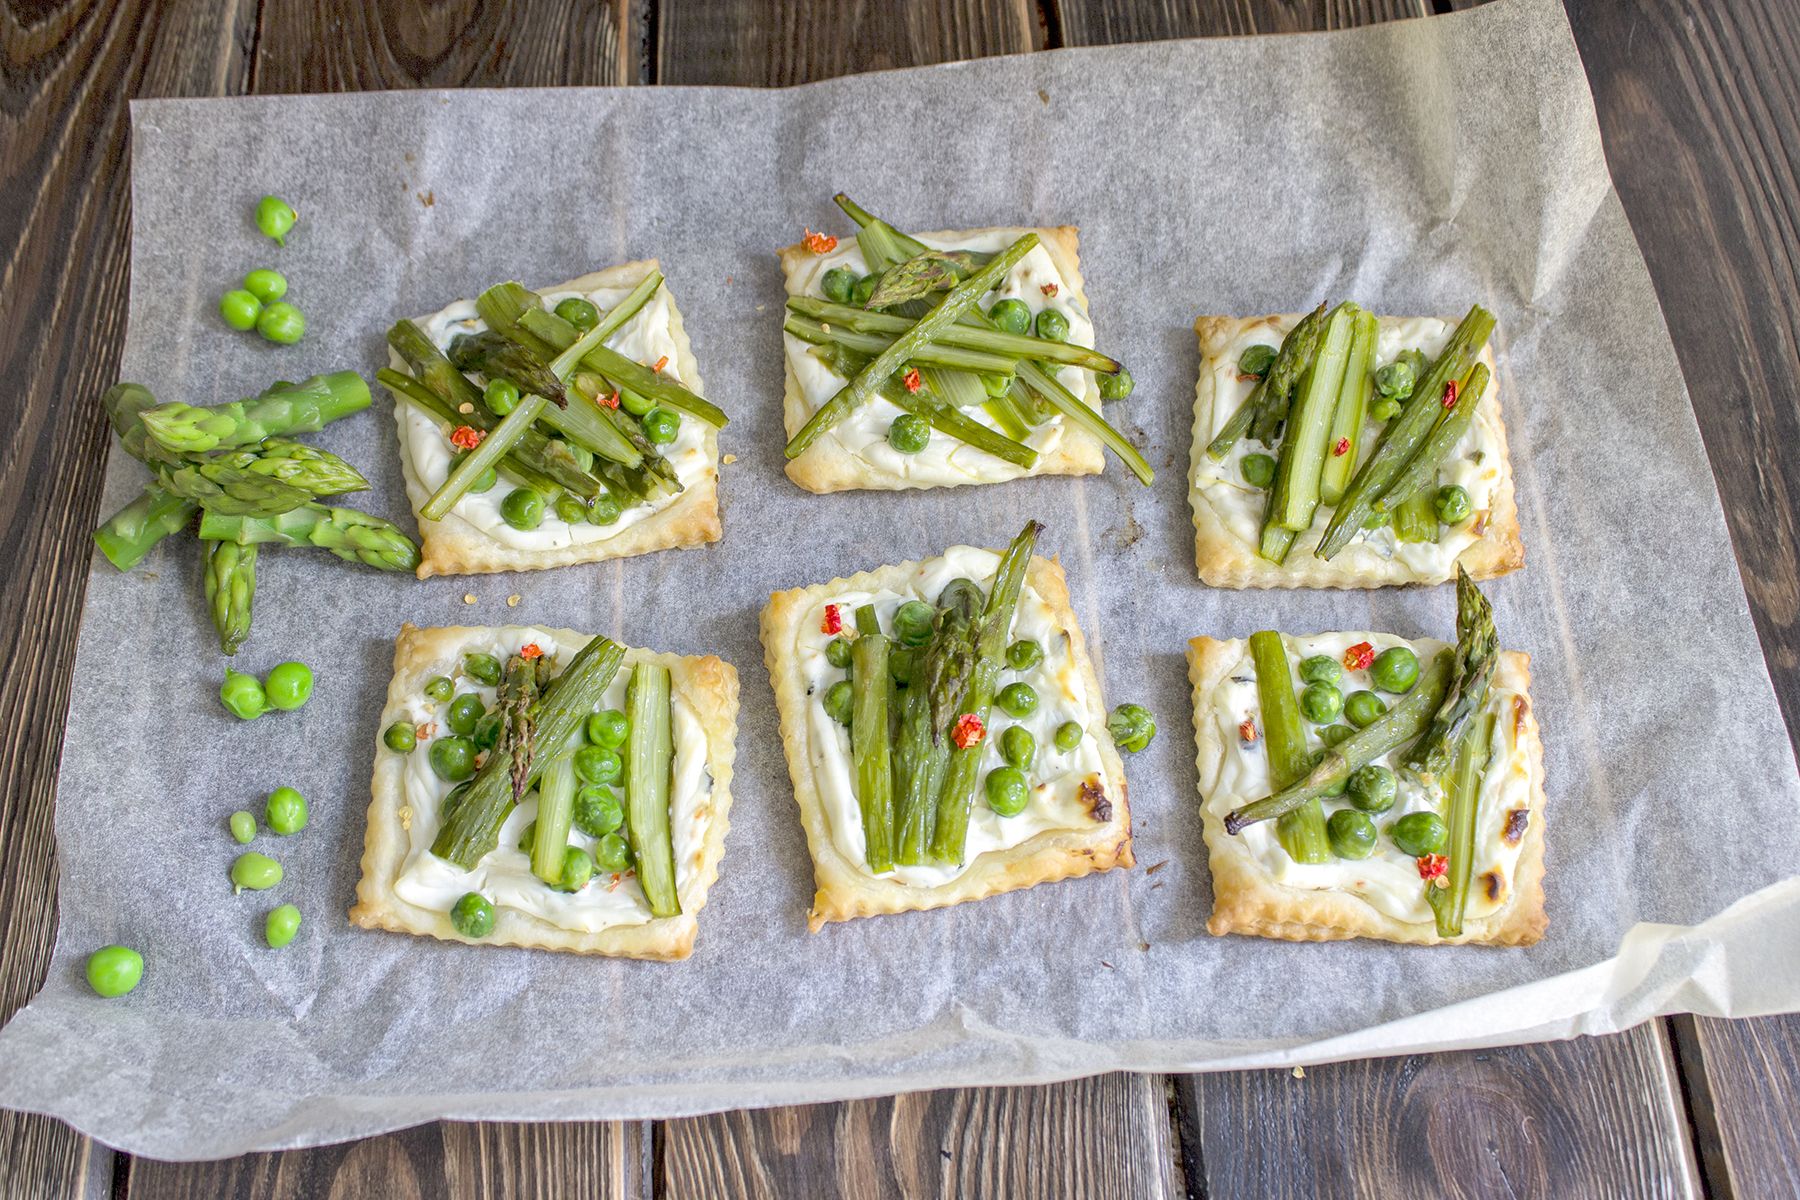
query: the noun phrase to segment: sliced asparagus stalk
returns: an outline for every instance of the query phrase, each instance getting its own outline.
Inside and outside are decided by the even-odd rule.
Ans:
[[[1407,463],[1376,505],[1378,510],[1396,510],[1435,479],[1439,468],[1449,461],[1452,453],[1473,423],[1476,411],[1490,380],[1490,373],[1485,364],[1476,363],[1460,381],[1456,400],[1433,428],[1411,461]]]
[[[486,470],[497,465],[504,455],[517,444],[549,403],[546,397],[533,393],[522,397],[517,406],[473,449],[451,470],[443,483],[420,510],[421,519],[441,521]]]
[[[1343,382],[1357,307],[1347,302],[1339,304],[1325,319],[1316,356],[1301,377],[1284,430],[1274,485],[1270,493],[1265,525],[1275,525],[1297,533],[1309,528],[1318,505],[1321,475],[1327,452],[1326,442]]]
[[[729,422],[722,410],[669,377],[624,356],[603,345],[596,344],[580,360],[580,365],[657,403],[688,413],[718,429]],[[554,314],[540,309],[528,309],[520,315],[520,326],[561,351],[576,343],[577,337],[572,326]]]
[[[1457,644],[1454,654],[1454,669],[1447,688],[1423,735],[1406,755],[1407,765],[1424,774],[1440,777],[1448,765],[1455,745],[1472,716],[1485,707],[1498,655],[1498,643],[1491,605],[1459,563],[1457,583]]]
[[[1301,373],[1314,356],[1326,306],[1322,304],[1316,310],[1303,316],[1284,338],[1268,371],[1207,447],[1208,458],[1221,463],[1241,438],[1250,433],[1257,416],[1267,408],[1273,407],[1285,418],[1289,394]]]
[[[1320,481],[1320,502],[1333,507],[1340,502],[1354,470],[1365,422],[1365,415],[1373,387],[1374,358],[1379,334],[1378,321],[1375,314],[1359,309],[1353,319],[1350,345],[1342,384],[1326,441],[1326,453]]]
[[[542,881],[553,886],[561,884],[565,854],[571,829],[576,780],[571,754],[558,752],[545,768],[539,782],[535,837],[531,857],[532,872]]]
[[[1313,765],[1295,695],[1288,657],[1280,633],[1265,630],[1250,636],[1249,649],[1256,672],[1259,702],[1272,789],[1281,790],[1307,775]],[[1332,858],[1322,803],[1315,797],[1277,820],[1277,839],[1295,862],[1311,864],[1328,862]]]
[[[1438,888],[1436,880],[1426,885],[1426,899],[1433,910],[1438,936],[1448,938],[1461,935],[1468,899],[1475,853],[1477,805],[1496,719],[1494,713],[1486,712],[1472,722],[1459,742],[1452,771],[1448,800],[1448,860],[1443,880],[1448,886]]]
[[[258,545],[221,541],[209,542],[204,583],[209,610],[219,637],[221,652],[232,656],[249,635],[252,621],[252,607],[256,582],[255,571],[258,554]]]
[[[412,374],[421,385],[440,398],[451,412],[468,419],[464,423],[479,425],[477,420],[485,411],[480,391],[457,369],[416,323],[410,320],[401,320],[390,327],[387,336],[388,344],[408,366]]]
[[[309,503],[277,516],[265,518],[238,516],[203,511],[197,536],[205,540],[234,541],[242,544],[275,543],[324,549],[344,559],[386,570],[414,570],[420,562],[417,546],[403,532],[385,519],[355,510]]]
[[[957,323],[948,327],[933,343],[940,347],[956,347],[1015,359],[1028,358],[1041,362],[1074,365],[1099,373],[1114,373],[1121,367],[1117,361],[1090,348],[1031,336],[1007,333],[987,325]],[[814,297],[798,296],[788,298],[787,306],[791,313],[828,325],[833,330],[868,335],[897,336],[912,328],[917,320],[902,315],[857,308]]]
[[[630,731],[626,746],[626,785],[627,819],[639,881],[654,917],[679,916],[681,908],[676,885],[676,873],[669,810],[670,779],[673,756],[670,703],[671,677],[667,666],[642,661],[635,665],[626,700]]]
[[[534,488],[548,495],[562,489],[589,500],[600,493],[600,481],[594,474],[582,469],[565,447],[534,430],[527,433],[502,459],[499,469],[516,483]],[[461,423],[486,431],[499,422],[483,411],[478,420],[474,414],[458,414],[439,396],[408,375],[388,368],[377,371],[377,380],[398,398],[414,405],[440,422],[446,436]]]
[[[814,345],[838,344],[871,360],[892,345],[895,339],[883,334],[860,333],[834,324],[828,324],[791,312],[784,322],[783,331]],[[914,363],[983,373],[1004,374],[1012,372],[1017,360],[1006,356],[939,343],[928,343],[915,351],[910,360]]]
[[[137,415],[152,442],[170,454],[196,454],[255,445],[270,436],[317,431],[331,422],[367,408],[371,400],[367,384],[357,372],[343,371],[313,377],[299,384],[273,387],[255,398],[201,409],[175,401],[144,410]]]
[[[1429,490],[1420,489],[1393,508],[1393,521],[1396,540],[1403,543],[1416,543],[1437,542],[1439,537],[1439,524],[1434,505],[1434,498]]]
[[[911,683],[900,696],[900,719],[895,751],[896,857],[902,865],[925,865],[931,861],[930,844],[936,825],[938,802],[952,749],[947,724],[954,716],[973,657],[983,599],[976,588],[962,588],[943,598],[933,633]]]
[[[880,633],[873,606],[859,607],[856,619],[860,635],[852,645],[853,714],[851,728],[852,753],[857,780],[857,792],[865,838],[865,860],[870,871],[876,875],[893,868],[892,834],[894,821],[892,748],[889,720],[889,701],[892,682],[889,673],[890,640]]]
[[[1097,413],[1034,362],[1021,360],[1017,377],[1037,396],[1071,421],[1091,433],[1124,462],[1141,483],[1147,486],[1154,481],[1154,471],[1135,446]]]
[[[513,805],[522,802],[532,781],[535,751],[535,707],[546,679],[541,657],[535,660],[514,654],[507,661],[498,696],[498,707],[504,722],[504,739],[500,746],[505,750],[508,763],[508,781]]]
[[[140,562],[159,541],[185,527],[199,508],[192,500],[172,494],[154,483],[146,486],[139,496],[108,518],[93,534],[94,541],[105,557],[120,571],[128,571]]]

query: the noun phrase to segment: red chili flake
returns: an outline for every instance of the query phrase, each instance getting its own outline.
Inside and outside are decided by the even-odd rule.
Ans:
[[[916,393],[922,389],[922,378],[917,368],[909,368],[903,377],[903,383],[909,393]]]
[[[653,372],[660,373],[664,370],[669,360],[667,355],[662,355],[652,367]]]
[[[455,428],[450,435],[451,444],[463,450],[472,450],[478,447],[486,434],[468,425],[462,425]]]
[[[429,739],[435,735],[436,727],[435,723],[429,722],[417,724],[415,730],[416,739],[425,740]]]
[[[1441,854],[1429,854],[1418,857],[1416,861],[1419,874],[1422,879],[1428,881],[1436,880],[1446,875],[1448,862],[1447,857]]]
[[[1259,734],[1253,718],[1247,718],[1238,725],[1238,732],[1241,740],[1247,743],[1253,743],[1258,739]]]
[[[1333,447],[1333,453],[1334,457],[1340,457],[1348,453],[1350,447],[1350,443],[1348,437],[1341,437]]]
[[[985,735],[985,728],[980,718],[972,713],[965,713],[958,717],[951,734],[953,742],[959,749],[967,749],[981,742]]]
[[[1371,643],[1365,641],[1349,647],[1343,654],[1342,661],[1345,668],[1351,670],[1364,670],[1370,666],[1375,656]]]
[[[619,393],[615,392],[608,395],[597,396],[595,401],[603,407],[613,410],[617,410],[620,406],[620,398]]]
[[[1459,389],[1458,381],[1452,379],[1446,384],[1442,402],[1445,409],[1453,408],[1458,399]]]
[[[823,633],[833,635],[840,633],[843,628],[843,624],[838,604],[827,604],[824,609],[824,614],[821,628]]]
[[[1059,292],[1059,284],[1055,282],[1047,282],[1041,286],[1041,292],[1048,297],[1056,297]]]
[[[540,646],[536,643],[528,643],[519,652],[521,657],[528,660],[536,659],[541,657],[543,652]]]
[[[836,249],[839,240],[834,236],[816,232],[806,229],[803,241],[805,248],[815,255],[821,255],[829,253]]]

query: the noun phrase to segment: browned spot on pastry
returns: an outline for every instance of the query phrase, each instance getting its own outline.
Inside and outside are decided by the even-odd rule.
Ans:
[[[1485,872],[1481,878],[1485,894],[1490,902],[1498,902],[1504,887],[1504,881],[1498,869]]]
[[[1146,868],[1145,872],[1146,876],[1154,875],[1164,867],[1168,865],[1169,860],[1162,860]]]
[[[1502,835],[1505,842],[1509,845],[1517,845],[1522,838],[1529,824],[1529,813],[1527,809],[1519,808],[1508,812]]]
[[[1478,537],[1482,536],[1485,532],[1490,514],[1488,510],[1483,510],[1476,515],[1472,528],[1473,534]]]
[[[1513,715],[1515,738],[1523,736],[1527,716],[1529,712],[1529,703],[1524,695],[1515,695],[1513,702]]]
[[[1093,819],[1103,824],[1112,820],[1113,808],[1097,778],[1091,777],[1083,782],[1080,789],[1080,798],[1087,806]]]

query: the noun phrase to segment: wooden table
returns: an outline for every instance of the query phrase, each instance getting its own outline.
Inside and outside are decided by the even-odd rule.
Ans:
[[[347,1145],[210,1164],[164,1164],[113,1153],[51,1120],[0,1113],[0,1195],[9,1196],[639,1196],[1422,1196],[1464,1195],[1793,1197],[1800,1194],[1800,1017],[1733,1022],[1682,1017],[1577,1042],[1272,1071],[1169,1077],[1115,1075],[1048,1087],[979,1089],[657,1123],[436,1124]],[[308,0],[40,0],[0,8],[0,375],[7,439],[0,460],[0,972],[0,1021],[41,986],[55,931],[53,794],[76,635],[108,441],[97,398],[117,373],[128,279],[128,98],[418,87],[574,84],[796,84],[845,73],[1055,47],[1176,37],[1332,28],[1447,11],[1469,0],[564,0],[318,3]],[[1800,483],[1800,93],[1800,18],[1792,0],[1568,0],[1618,186],[1655,278],[1719,482],[1754,616],[1791,732],[1800,731],[1800,597],[1795,502]]]

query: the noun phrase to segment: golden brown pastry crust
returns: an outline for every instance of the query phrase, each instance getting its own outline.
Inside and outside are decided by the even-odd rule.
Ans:
[[[1530,818],[1516,866],[1509,900],[1491,914],[1465,919],[1463,935],[1447,939],[1438,936],[1433,922],[1399,922],[1354,893],[1289,887],[1273,880],[1246,849],[1242,840],[1225,832],[1222,816],[1211,811],[1205,800],[1218,775],[1226,751],[1218,741],[1216,721],[1209,719],[1212,692],[1244,657],[1244,643],[1199,637],[1190,640],[1188,654],[1193,697],[1202,821],[1214,893],[1214,906],[1207,930],[1216,935],[1239,933],[1293,941],[1321,941],[1366,937],[1417,945],[1472,944],[1510,946],[1536,943],[1547,926],[1543,888],[1545,806],[1543,751],[1535,710],[1528,700],[1516,741],[1526,757],[1530,781]],[[1530,660],[1522,652],[1502,651],[1493,684],[1528,698]]]
[[[825,435],[784,467],[789,478],[802,488],[817,495],[846,490],[898,490],[964,486],[965,482],[922,481],[886,472],[847,450],[835,436]],[[996,459],[992,460],[993,482],[1043,475],[1088,475],[1102,473],[1105,457],[1100,442],[1085,430],[1066,421],[1056,449],[1040,455],[1035,467],[1027,471]],[[1078,230],[1073,226],[1034,229],[1060,275],[1069,283],[1069,299],[1088,312],[1078,253]],[[784,422],[788,438],[792,438],[813,414],[784,350]],[[789,296],[801,292],[800,271],[815,255],[799,243],[779,251]],[[1022,235],[1026,228],[930,232],[924,238],[953,237],[1002,231]],[[1097,386],[1091,376],[1085,376],[1081,398],[1093,408],[1100,404]]]
[[[675,961],[689,956],[697,933],[697,917],[717,876],[729,823],[739,689],[735,668],[713,656],[684,656],[629,649],[622,670],[639,661],[660,662],[672,671],[672,694],[684,696],[697,715],[707,740],[706,760],[713,785],[703,806],[706,829],[691,878],[680,890],[682,915],[592,932],[569,930],[517,909],[497,906],[494,932],[476,942],[457,933],[446,912],[413,906],[395,894],[394,887],[410,849],[410,813],[404,787],[405,757],[386,750],[377,734],[371,804],[368,810],[361,878],[349,919],[358,926],[483,945],[509,945],[585,954]],[[378,731],[406,717],[406,703],[436,674],[454,675],[464,646],[473,638],[496,631],[477,627],[418,628],[406,623],[396,642],[394,672]],[[571,631],[543,629],[561,645],[577,649],[592,636]]]
[[[1211,586],[1225,588],[1368,588],[1407,584],[1439,584],[1454,578],[1454,565],[1441,574],[1423,574],[1397,559],[1388,559],[1356,540],[1328,562],[1297,550],[1284,564],[1277,565],[1258,556],[1255,546],[1237,536],[1198,482],[1206,446],[1212,435],[1216,360],[1247,330],[1266,325],[1276,341],[1300,319],[1298,313],[1254,318],[1203,316],[1195,321],[1201,359],[1196,395],[1188,488],[1196,531],[1196,559],[1199,577]],[[1493,435],[1503,464],[1484,534],[1457,558],[1476,580],[1496,577],[1520,568],[1525,561],[1497,373],[1477,413]],[[1496,369],[1491,346],[1484,349],[1480,360]]]
[[[815,932],[827,923],[880,914],[943,907],[1044,883],[1132,865],[1129,804],[1123,766],[1108,734],[1099,685],[1068,596],[1064,574],[1057,562],[1033,557],[1026,582],[1051,609],[1059,626],[1069,634],[1071,654],[1091,702],[1085,725],[1100,747],[1105,795],[1112,803],[1111,819],[1085,830],[1047,830],[1009,849],[981,854],[955,879],[934,887],[912,886],[868,875],[863,865],[844,856],[834,842],[823,803],[813,778],[806,689],[795,654],[801,626],[810,610],[827,596],[847,590],[903,590],[919,565],[910,561],[818,585],[775,593],[761,615],[761,635],[777,701],[784,748],[815,871],[816,892],[808,928]]]
[[[544,569],[643,554],[662,549],[692,547],[718,541],[721,535],[717,493],[719,452],[717,431],[708,427],[703,436],[708,468],[668,505],[608,538],[569,546],[534,550],[506,546],[453,512],[440,521],[427,521],[418,514],[432,494],[415,473],[410,446],[411,428],[396,403],[400,456],[406,490],[421,532],[421,558],[417,577]],[[582,290],[634,286],[660,265],[655,259],[621,264],[541,291]],[[681,315],[670,292],[670,334],[677,348],[676,371],[687,388],[703,395],[704,389]],[[406,365],[390,350],[390,364],[399,370]]]

